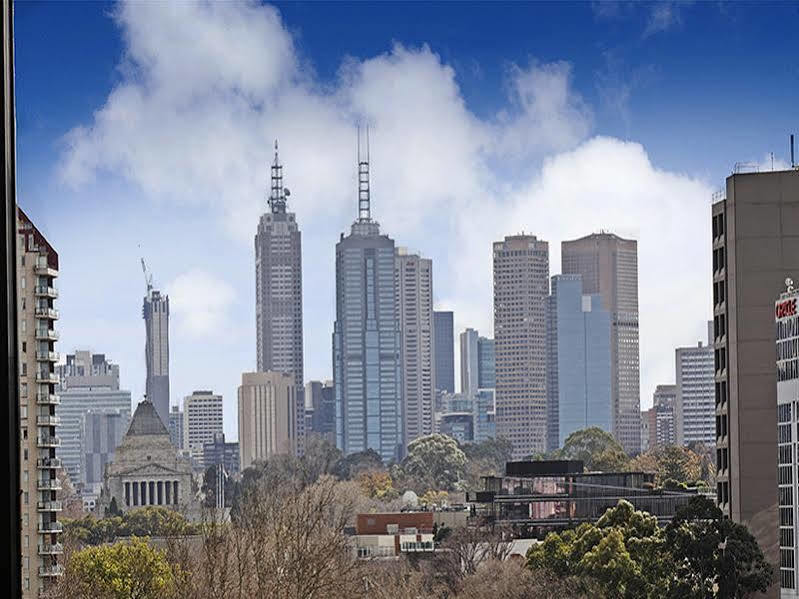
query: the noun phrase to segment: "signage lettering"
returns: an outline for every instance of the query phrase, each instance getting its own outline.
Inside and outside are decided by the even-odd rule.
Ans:
[[[777,319],[785,318],[791,316],[795,316],[797,313],[797,299],[793,298],[777,304],[776,306],[775,313]]]

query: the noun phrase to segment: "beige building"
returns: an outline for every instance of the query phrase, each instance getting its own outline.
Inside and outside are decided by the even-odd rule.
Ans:
[[[408,253],[404,248],[397,248],[396,253],[395,269],[397,308],[402,333],[403,411],[405,446],[418,437],[433,434],[433,411],[435,384],[433,325],[433,297],[432,260]]]
[[[138,404],[126,434],[116,450],[114,460],[106,465],[102,498],[103,507],[108,506],[114,497],[119,509],[125,512],[139,507],[158,506],[179,510],[189,516],[195,507],[192,488],[192,467],[189,459],[181,455],[171,442],[169,432],[158,415],[152,402],[145,400]]]
[[[268,371],[266,372],[242,373],[242,383],[238,390],[238,420],[240,459],[241,470],[266,459],[275,454],[295,454],[297,441],[296,416],[296,388],[293,376],[287,373]]]
[[[63,529],[57,514],[63,509],[57,495],[61,485],[55,474],[61,465],[56,453],[60,441],[57,435],[58,417],[54,414],[58,399],[56,392],[58,378],[54,366],[58,359],[54,344],[58,337],[53,325],[58,316],[54,304],[57,294],[55,279],[58,275],[58,255],[22,210],[18,209],[17,222],[19,235],[17,253],[18,324],[21,434],[21,537],[23,598],[34,598],[49,590],[64,570],[60,562],[63,549],[58,538]]]
[[[613,411],[613,434],[628,454],[637,454],[641,449],[639,326],[637,240],[624,239],[612,234],[602,232],[571,241],[564,241],[561,246],[562,274],[579,274],[582,278],[584,294],[600,294],[602,301],[602,307],[611,313],[611,400]]]
[[[734,520],[748,525],[772,564],[779,569],[777,498],[777,445],[774,440],[777,421],[777,370],[775,356],[775,300],[784,289],[786,278],[799,276],[799,173],[792,171],[732,174],[726,181],[726,198],[714,203],[712,209],[712,258],[717,476],[717,501],[722,510]],[[777,597],[777,585],[767,596]]]
[[[519,459],[534,453],[546,451],[547,418],[547,311],[549,288],[549,258],[548,243],[530,235],[516,235],[493,244],[494,314],[496,384],[495,409],[496,435],[512,442],[514,459]]]
[[[223,434],[223,397],[212,392],[213,391],[196,391],[184,398],[183,409],[183,448],[190,450],[193,458],[198,466],[204,468],[203,447],[205,443],[213,443],[216,434]]]

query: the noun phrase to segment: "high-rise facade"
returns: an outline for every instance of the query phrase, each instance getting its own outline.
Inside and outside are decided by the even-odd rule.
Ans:
[[[726,179],[726,198],[714,203],[712,209],[712,264],[716,414],[717,498],[721,510],[735,521],[749,525],[770,562],[779,568],[777,502],[777,448],[774,442],[774,427],[777,421],[775,345],[774,300],[784,288],[784,280],[799,273],[799,170],[734,174]],[[777,596],[774,589],[768,596]]]
[[[640,452],[640,379],[637,241],[624,239],[613,234],[602,232],[571,241],[563,241],[561,248],[563,274],[578,274],[582,276],[583,293],[591,295],[597,294],[601,297],[603,308],[611,313],[611,393],[613,409],[613,434],[629,454]]]
[[[517,459],[547,450],[547,309],[549,290],[549,254],[548,243],[533,236],[521,234],[493,243],[494,325],[496,382],[495,411],[496,436],[508,439],[513,444],[513,458]]]
[[[436,390],[448,393],[454,393],[455,389],[454,376],[454,315],[452,311],[434,311],[433,315],[434,325],[434,357],[435,369],[434,378]]]
[[[334,389],[336,398],[336,445],[346,454],[373,449],[386,461],[401,458],[404,452],[402,377],[402,352],[400,319],[396,305],[395,244],[393,239],[380,233],[379,224],[370,217],[369,162],[359,157],[359,213],[348,237],[343,234],[336,246],[336,318],[332,340]]]
[[[130,406],[126,411],[88,410],[81,419],[81,432],[80,471],[84,494],[99,494],[104,480],[104,473],[105,465],[113,460],[116,448],[121,442],[127,431],[130,421]]]
[[[143,302],[143,318],[145,322],[146,337],[145,352],[146,376],[145,389],[146,397],[152,404],[165,426],[168,426],[169,418],[170,395],[169,372],[169,298],[153,288],[151,281],[147,281],[147,293]]]
[[[203,443],[203,463],[206,469],[210,466],[222,465],[226,474],[235,474],[239,472],[240,463],[239,442],[226,442],[224,433],[215,433],[213,441]]]
[[[238,389],[238,417],[240,468],[244,470],[259,461],[263,461],[277,454],[295,454],[297,445],[296,416],[297,399],[296,386],[293,377],[289,373],[269,371],[265,372],[242,373],[242,385]]]
[[[58,294],[55,284],[59,268],[58,254],[22,210],[17,211],[17,258],[16,262],[20,412],[21,440],[20,488],[21,520],[22,586],[23,598],[32,599],[43,595],[49,591],[63,571],[60,557],[64,550],[59,540],[62,527],[57,514],[63,509],[57,495],[62,486],[55,474],[61,464],[56,452],[60,442],[59,418],[56,411],[59,400],[55,390],[59,379],[53,365],[60,359],[55,351],[55,341],[59,338],[53,324],[59,315],[54,305]]]
[[[715,429],[715,406],[713,336],[711,320],[708,324],[708,341],[705,345],[701,341],[694,347],[676,348],[676,397],[674,413],[675,419],[675,442],[679,445],[688,445],[695,442],[714,447],[716,438]]]
[[[493,339],[480,336],[477,341],[478,367],[478,389],[494,389],[496,384],[495,361],[495,343]]]
[[[192,395],[184,397],[183,410],[183,448],[191,451],[192,457],[197,466],[201,468],[205,467],[203,448],[204,444],[214,442],[215,435],[223,433],[223,397],[208,390],[193,391]]]
[[[169,424],[168,428],[170,436],[170,440],[176,449],[184,449],[183,439],[184,435],[183,430],[183,412],[181,411],[179,406],[172,406],[169,417]]]
[[[460,393],[466,396],[473,396],[477,391],[479,387],[479,376],[478,331],[468,328],[460,334]]]
[[[397,248],[395,264],[396,309],[400,321],[401,339],[404,446],[420,436],[433,434],[433,409],[435,389],[433,299],[432,260],[408,252],[403,248]]]
[[[310,434],[315,434],[335,445],[336,439],[336,407],[334,389],[332,381],[309,381],[305,386],[305,397],[306,421],[307,425],[306,432]]]
[[[261,216],[255,239],[257,366],[259,372],[273,371],[291,373],[297,387],[297,405],[295,410],[298,420],[296,424],[298,453],[302,453],[305,422],[303,392],[303,336],[301,235],[295,214],[287,211],[288,190],[283,187],[283,174],[275,141],[275,155],[271,170],[271,189],[268,201],[269,211]]]
[[[58,391],[60,402],[55,411],[60,419],[59,435],[62,440],[57,452],[73,485],[77,486],[87,480],[82,470],[84,440],[81,432],[85,430],[84,418],[89,411],[119,413],[126,427],[131,417],[131,392],[119,389],[119,366],[107,360],[105,354],[93,354],[89,351],[83,350],[66,355],[65,364],[57,365],[55,369],[59,380]]]
[[[676,441],[675,418],[675,406],[677,394],[677,389],[676,385],[657,385],[653,397],[653,404],[655,428],[651,440],[655,445],[660,446],[674,445]]]
[[[556,275],[551,278],[551,295],[549,299],[549,324],[548,328],[550,357],[549,362],[548,392],[549,398],[548,415],[552,420],[549,424],[548,450],[552,450],[563,446],[566,439],[573,432],[590,427],[597,427],[608,432],[612,432],[611,375],[610,349],[611,343],[611,324],[610,313],[602,307],[601,298],[597,295],[583,295],[581,275]]]

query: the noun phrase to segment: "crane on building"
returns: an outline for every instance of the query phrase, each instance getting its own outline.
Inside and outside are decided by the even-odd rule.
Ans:
[[[153,277],[152,273],[148,273],[144,258],[142,256],[141,260],[142,270],[143,270],[146,286],[148,297],[153,287]]]

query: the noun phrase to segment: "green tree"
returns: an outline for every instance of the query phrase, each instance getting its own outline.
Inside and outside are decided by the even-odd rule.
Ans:
[[[609,433],[597,427],[592,427],[580,430],[571,433],[566,439],[563,448],[558,451],[556,457],[561,459],[582,460],[587,471],[615,471],[622,470],[629,459],[622,447]]]
[[[487,467],[485,474],[503,475],[506,463],[512,459],[513,446],[511,442],[503,437],[497,438],[491,438],[479,443],[468,443],[461,446],[463,452],[469,462],[478,461]]]
[[[333,472],[340,479],[345,480],[356,479],[361,472],[368,471],[376,471],[385,470],[381,456],[372,447],[365,450],[350,454],[342,458],[336,465]]]
[[[149,546],[145,539],[134,538],[127,542],[119,542],[114,544],[86,548],[71,555],[67,563],[65,575],[58,587],[60,597],[66,599],[91,597],[97,599],[158,599],[175,596],[175,578],[164,552]]]
[[[428,487],[434,487],[441,490],[452,490],[462,478],[467,458],[455,439],[442,434],[433,434],[415,439],[408,445],[408,455],[402,463],[402,468],[405,473],[418,479],[429,483]]]
[[[674,488],[681,483],[692,485],[702,478],[702,458],[690,449],[683,447],[670,445],[656,447],[649,451],[639,455],[627,464],[627,470],[634,471],[654,472],[656,476],[655,481],[657,485],[664,486],[668,480],[675,481],[669,484]]]

